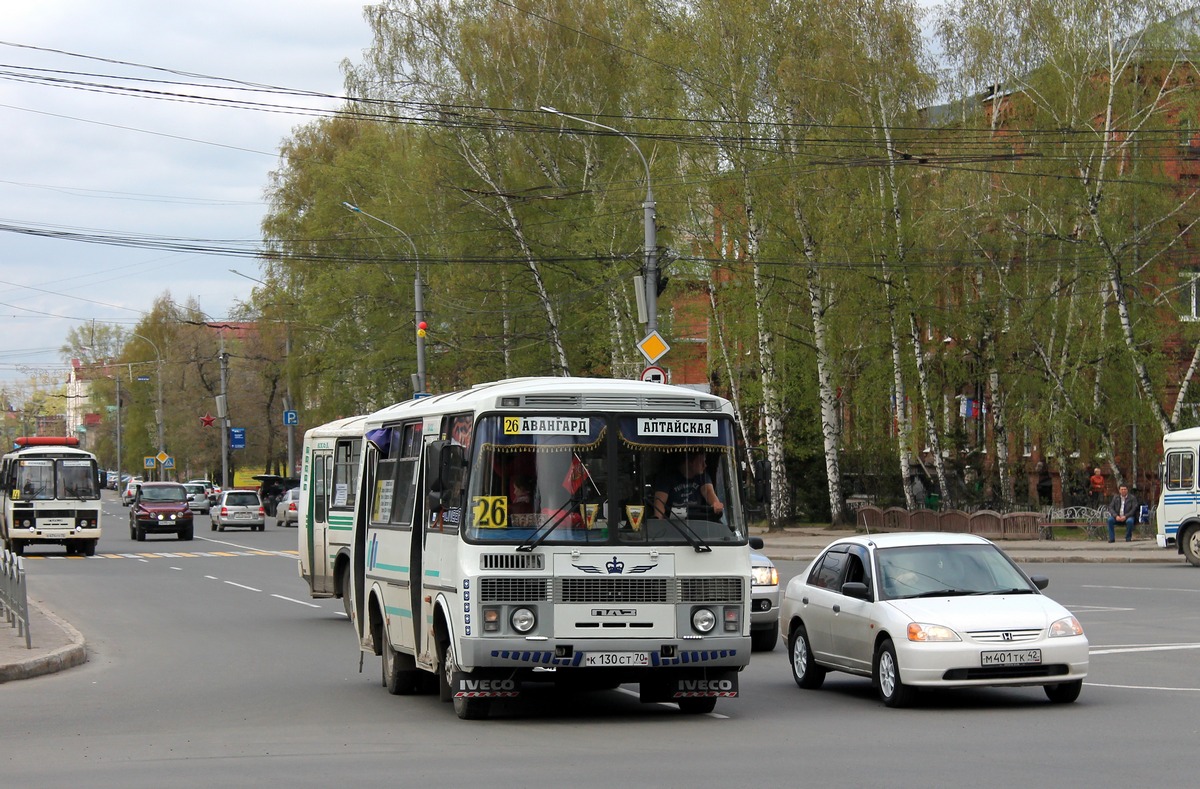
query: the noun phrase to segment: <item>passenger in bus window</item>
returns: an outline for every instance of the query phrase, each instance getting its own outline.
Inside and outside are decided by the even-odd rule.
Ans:
[[[510,514],[528,514],[533,512],[534,506],[534,481],[528,476],[521,475],[512,477],[509,482],[508,499],[508,510]]]

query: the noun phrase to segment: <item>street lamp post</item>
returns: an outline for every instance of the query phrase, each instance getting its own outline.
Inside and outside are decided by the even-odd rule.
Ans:
[[[420,270],[420,263],[419,254],[416,246],[409,234],[387,221],[370,214],[353,204],[343,201],[341,205],[348,210],[376,221],[394,230],[406,239],[413,249],[416,268],[414,287],[414,306],[415,310],[417,369],[414,395],[426,393],[426,369],[424,328],[423,291]]]
[[[626,134],[617,129],[594,121],[568,114],[549,106],[541,106],[539,110],[613,132],[626,140],[637,153],[644,165],[646,181],[646,196],[643,203],[645,260],[644,267],[644,296],[647,309],[647,328],[649,333],[657,331],[657,310],[658,280],[655,219],[656,205],[652,190],[650,171],[648,163],[639,146]]]
[[[158,455],[165,454],[164,418],[163,405],[162,370],[163,359],[157,345],[147,337],[132,332],[131,336],[146,341],[154,348],[157,358],[157,401],[156,418],[158,441]],[[158,477],[161,482],[165,478],[160,460],[158,466]]]

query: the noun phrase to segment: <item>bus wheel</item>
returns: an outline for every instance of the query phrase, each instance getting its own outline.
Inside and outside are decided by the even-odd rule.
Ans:
[[[691,698],[683,698],[678,700],[678,705],[681,711],[686,714],[705,714],[713,712],[717,701],[716,697],[695,697]]]
[[[82,555],[87,556],[94,556],[96,552],[98,540],[85,540],[81,550]]]
[[[22,556],[24,552],[24,541],[14,540],[11,543],[11,552],[17,556]]]
[[[411,656],[399,653],[386,642],[382,646],[383,657],[382,662],[383,682],[389,693],[396,695],[412,695],[416,689],[417,671],[415,667],[415,662]]]
[[[1194,566],[1200,566],[1200,527],[1192,527],[1180,540],[1180,544],[1184,555],[1188,562]]]

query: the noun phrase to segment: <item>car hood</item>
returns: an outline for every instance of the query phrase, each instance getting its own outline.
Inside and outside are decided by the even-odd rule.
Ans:
[[[944,625],[953,629],[966,631],[1044,627],[1057,620],[1070,615],[1064,607],[1044,595],[1036,594],[1015,594],[1011,595],[988,595],[890,600],[884,603],[911,621]]]
[[[138,505],[139,509],[149,512],[158,513],[178,512],[187,508],[187,502],[159,502],[149,503],[143,502]]]

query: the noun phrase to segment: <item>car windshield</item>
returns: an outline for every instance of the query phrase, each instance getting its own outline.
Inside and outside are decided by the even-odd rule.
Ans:
[[[160,487],[143,485],[141,491],[141,500],[144,502],[183,502],[186,498],[185,492],[182,486],[176,486]]]
[[[1004,553],[991,544],[928,545],[881,548],[876,554],[884,600],[910,597],[1014,593],[1038,593],[1026,578]]]
[[[189,495],[203,495],[205,492],[204,486],[200,485],[194,485],[191,484],[183,486]]]
[[[694,417],[573,415],[494,415],[481,417],[474,426],[473,457],[466,500],[466,536],[469,540],[514,542],[528,547],[545,542],[691,544],[700,551],[711,543],[741,543],[746,539],[733,478],[733,425],[718,413]]]
[[[251,506],[255,507],[259,506],[259,500],[257,494],[251,492],[246,493],[231,493],[226,495],[225,504],[228,506]]]

